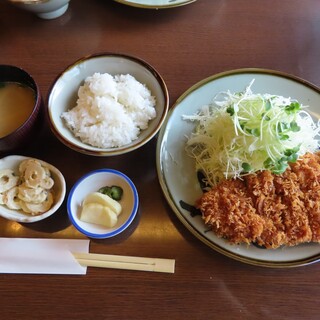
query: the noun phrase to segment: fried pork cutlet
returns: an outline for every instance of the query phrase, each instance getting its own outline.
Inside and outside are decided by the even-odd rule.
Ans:
[[[295,163],[291,164],[283,174],[275,175],[268,171],[263,171],[245,176],[241,179],[223,181],[202,196],[197,203],[197,207],[201,212],[205,224],[210,225],[215,234],[226,239],[232,244],[252,243],[269,248],[277,248],[283,245],[293,246],[306,242],[320,242],[320,153],[313,154],[308,153]]]

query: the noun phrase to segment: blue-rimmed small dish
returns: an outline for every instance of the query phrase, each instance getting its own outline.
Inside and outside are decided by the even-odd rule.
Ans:
[[[88,237],[98,239],[103,239],[113,237],[124,231],[133,221],[137,213],[139,205],[139,198],[137,190],[130,178],[121,172],[113,169],[99,169],[88,173],[79,179],[71,189],[68,198],[67,205],[68,215],[70,220],[76,229]],[[80,220],[82,204],[85,198],[89,193],[96,192],[102,187],[117,185],[123,189],[123,195],[120,201],[119,201],[122,207],[122,211],[118,218],[116,225],[111,229],[101,225],[84,222]]]

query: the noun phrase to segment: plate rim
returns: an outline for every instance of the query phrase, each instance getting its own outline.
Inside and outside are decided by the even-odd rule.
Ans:
[[[149,9],[166,9],[179,7],[187,5],[197,1],[198,0],[184,0],[184,2],[175,4],[174,3],[165,5],[154,5],[150,4],[150,5],[145,4],[141,4],[132,2],[128,2],[127,0],[114,0],[114,1],[119,3],[125,5],[138,8]]]
[[[320,253],[309,256],[305,258],[296,259],[289,261],[272,261],[247,257],[235,253],[228,250],[209,240],[200,233],[183,215],[175,204],[174,200],[165,180],[163,166],[161,157],[163,145],[163,140],[167,127],[169,121],[174,111],[186,97],[204,85],[208,83],[224,77],[241,74],[252,73],[271,75],[284,78],[296,82],[313,90],[320,94],[320,88],[308,81],[300,77],[281,71],[263,68],[240,68],[226,71],[211,75],[199,81],[193,85],[183,93],[180,96],[172,106],[169,111],[158,136],[156,150],[156,164],[159,183],[165,197],[169,205],[179,220],[196,238],[215,251],[225,256],[250,265],[271,268],[291,268],[309,265],[320,261]]]

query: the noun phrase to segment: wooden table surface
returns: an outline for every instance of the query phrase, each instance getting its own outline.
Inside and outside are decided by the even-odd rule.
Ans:
[[[176,259],[176,271],[172,274],[90,268],[85,276],[0,274],[0,319],[283,319],[319,319],[320,277],[320,265],[316,263],[308,266],[285,269],[276,269],[253,266],[230,259],[208,247],[187,230],[167,204],[158,181],[156,166],[156,137],[140,150],[129,154],[107,158],[98,158],[77,153],[61,144],[46,126],[37,141],[31,141],[23,154],[40,158],[57,166],[66,177],[67,192],[79,177],[91,170],[105,167],[117,169],[128,175],[136,185],[140,196],[140,207],[138,215],[131,227],[120,236],[103,240],[90,240],[90,252]],[[160,10],[138,9],[109,0],[71,1],[68,11],[62,16],[53,20],[43,20],[2,0],[0,4],[0,64],[18,65],[31,73],[38,83],[45,100],[49,88],[55,78],[66,66],[85,55],[101,52],[118,52],[133,55],[145,60],[155,67],[163,77],[169,90],[171,106],[182,93],[197,82],[213,74],[238,68],[253,67],[272,69],[289,73],[302,78],[316,85],[320,86],[320,0],[271,0],[267,1],[247,0],[200,0],[182,7]],[[65,202],[57,214],[41,222],[27,225],[0,219],[0,237],[61,238],[85,239],[69,222]]]

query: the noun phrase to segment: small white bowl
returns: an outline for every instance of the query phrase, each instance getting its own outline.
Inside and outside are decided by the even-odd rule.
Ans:
[[[21,211],[12,210],[3,205],[0,205],[0,216],[1,216],[9,220],[25,223],[31,223],[39,221],[44,219],[50,216],[56,212],[59,208],[63,202],[65,197],[66,191],[66,185],[65,180],[61,172],[55,167],[48,163],[38,159],[37,160],[41,163],[48,167],[51,173],[54,183],[53,189],[54,191],[54,203],[50,210],[46,211],[45,213],[33,216],[25,213]],[[31,159],[28,157],[17,155],[12,155],[0,159],[0,170],[5,169],[13,169],[18,176],[18,171],[19,165],[22,161],[26,159]]]
[[[69,218],[72,223],[78,231],[91,238],[102,239],[113,237],[124,231],[131,223],[134,219],[137,213],[139,205],[139,200],[138,193],[134,184],[126,175],[116,170],[110,169],[100,169],[88,173],[79,179],[72,188],[68,196],[67,207]],[[123,194],[122,198],[119,202],[122,207],[122,211],[118,218],[117,224],[111,229],[101,225],[84,222],[80,220],[80,216],[82,203],[85,198],[89,193],[98,191],[101,187],[117,185],[123,189]]]
[[[96,156],[112,156],[126,153],[134,150],[142,146],[154,137],[158,132],[166,117],[169,106],[169,97],[166,85],[159,73],[150,65],[146,62],[138,58],[122,54],[107,53],[103,53],[85,57],[75,62],[64,70],[57,78],[49,90],[47,100],[47,115],[51,129],[57,138],[64,144],[70,148],[81,153]],[[156,117],[149,122],[147,129],[141,131],[138,138],[131,143],[121,147],[104,149],[91,146],[82,142],[67,128],[61,116],[63,113],[76,106],[78,95],[78,90],[88,76],[92,76],[95,72],[100,73],[108,73],[112,75],[123,74],[129,74],[141,83],[146,85],[156,99]]]
[[[39,17],[43,19],[54,19],[59,17],[63,15],[67,11],[69,4],[69,0],[31,0],[33,1],[27,0],[8,0],[13,4],[21,9],[31,12],[35,14]]]

